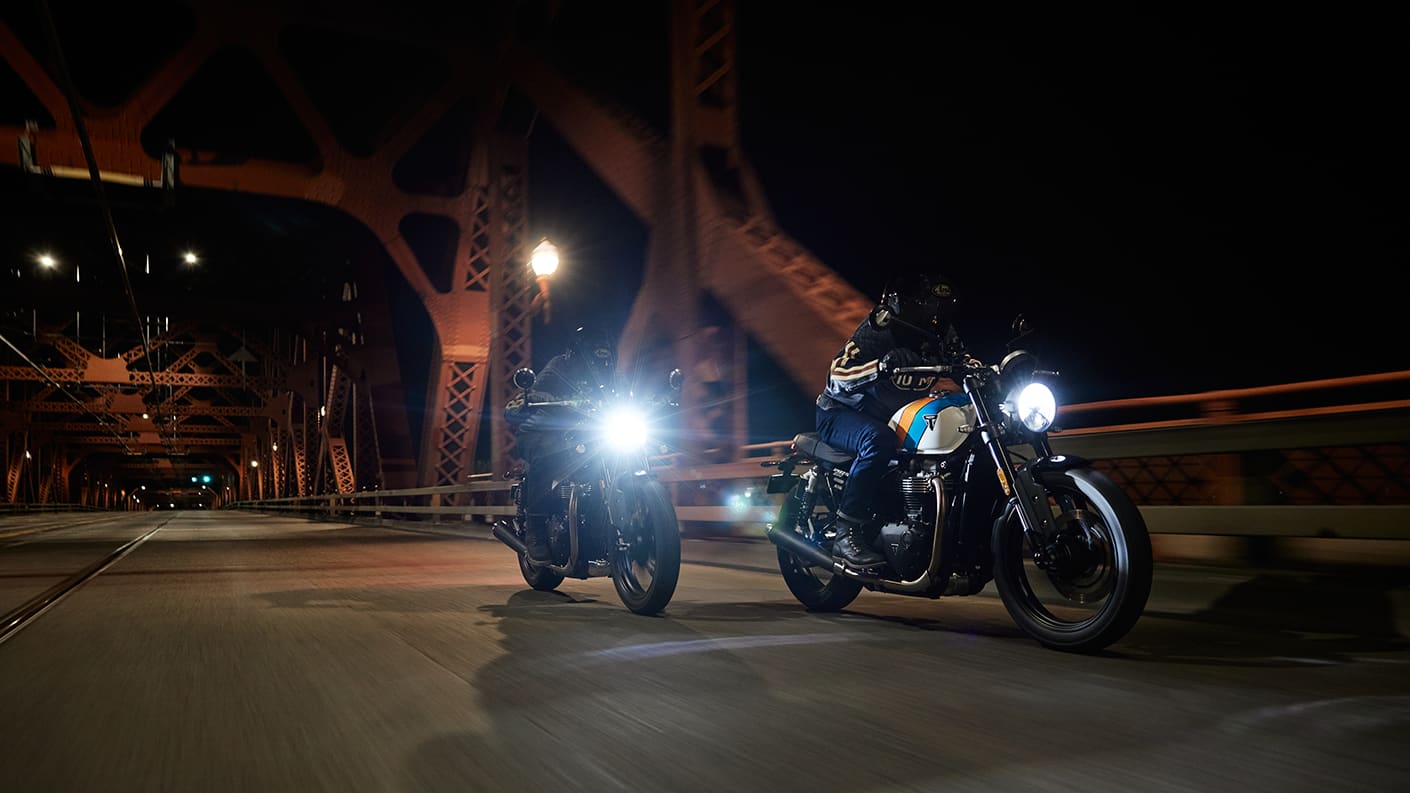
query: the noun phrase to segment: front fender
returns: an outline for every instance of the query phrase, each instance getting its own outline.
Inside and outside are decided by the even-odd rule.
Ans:
[[[1036,458],[1028,463],[1026,467],[1036,476],[1046,472],[1059,472],[1081,468],[1090,467],[1091,463],[1085,458],[1074,455],[1055,454],[1047,457]]]
[[[659,481],[657,475],[648,469],[643,470],[625,471],[617,475],[608,494],[607,502],[611,523],[619,525],[623,516],[630,514],[636,506],[635,501],[640,498],[643,490],[649,483]]]
[[[615,491],[624,492],[631,488],[639,486],[641,482],[648,481],[654,481],[658,479],[657,475],[653,471],[647,470],[639,470],[635,471],[626,471],[618,474],[613,483]]]
[[[1056,454],[1034,459],[1016,467],[1014,473],[1013,491],[1009,507],[999,522],[1004,523],[1012,511],[1020,511],[1025,533],[1029,535],[1030,540],[1036,542],[1038,538],[1050,536],[1054,527],[1047,507],[1046,490],[1042,482],[1043,477],[1050,474],[1063,474],[1081,469],[1090,469],[1090,462],[1084,458],[1073,455]]]

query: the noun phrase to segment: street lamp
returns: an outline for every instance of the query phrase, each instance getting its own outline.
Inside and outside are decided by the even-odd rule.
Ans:
[[[560,262],[557,247],[545,238],[531,251],[530,265],[536,276],[541,278],[553,275],[556,271]]]
[[[537,281],[539,292],[530,302],[530,312],[534,313],[541,309],[547,322],[550,317],[549,278],[557,271],[560,262],[560,258],[557,247],[545,237],[535,247],[530,254],[529,263]]]
[[[186,264],[191,265],[198,263],[199,259],[195,252],[188,250],[183,254],[183,259]]]
[[[39,264],[47,268],[54,268],[57,264],[57,260],[50,254],[46,252],[39,255],[37,258]]]

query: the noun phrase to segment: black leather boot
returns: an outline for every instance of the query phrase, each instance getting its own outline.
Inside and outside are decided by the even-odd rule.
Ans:
[[[877,566],[884,562],[884,557],[869,547],[865,540],[861,525],[850,518],[839,516],[835,524],[837,535],[833,543],[833,556],[856,568],[865,568]]]
[[[548,515],[526,515],[525,522],[525,541],[528,559],[538,562],[550,562],[550,550],[547,535],[547,529]]]

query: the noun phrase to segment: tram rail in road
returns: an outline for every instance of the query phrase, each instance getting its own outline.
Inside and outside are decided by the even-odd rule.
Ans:
[[[154,535],[173,518],[166,518],[156,526],[121,545],[104,556],[48,588],[0,617],[0,645],[6,641],[73,592],[133,551]],[[76,524],[46,525],[15,532],[9,536],[66,528],[85,526],[103,522],[102,520],[90,520]],[[0,532],[0,537],[7,536]]]

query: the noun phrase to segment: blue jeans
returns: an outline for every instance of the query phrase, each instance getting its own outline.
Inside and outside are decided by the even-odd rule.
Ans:
[[[816,412],[816,425],[819,439],[831,446],[856,454],[837,509],[841,515],[859,522],[867,521],[874,512],[873,505],[879,484],[898,448],[898,440],[895,433],[886,423],[859,412],[845,409],[825,410],[819,407]]]

